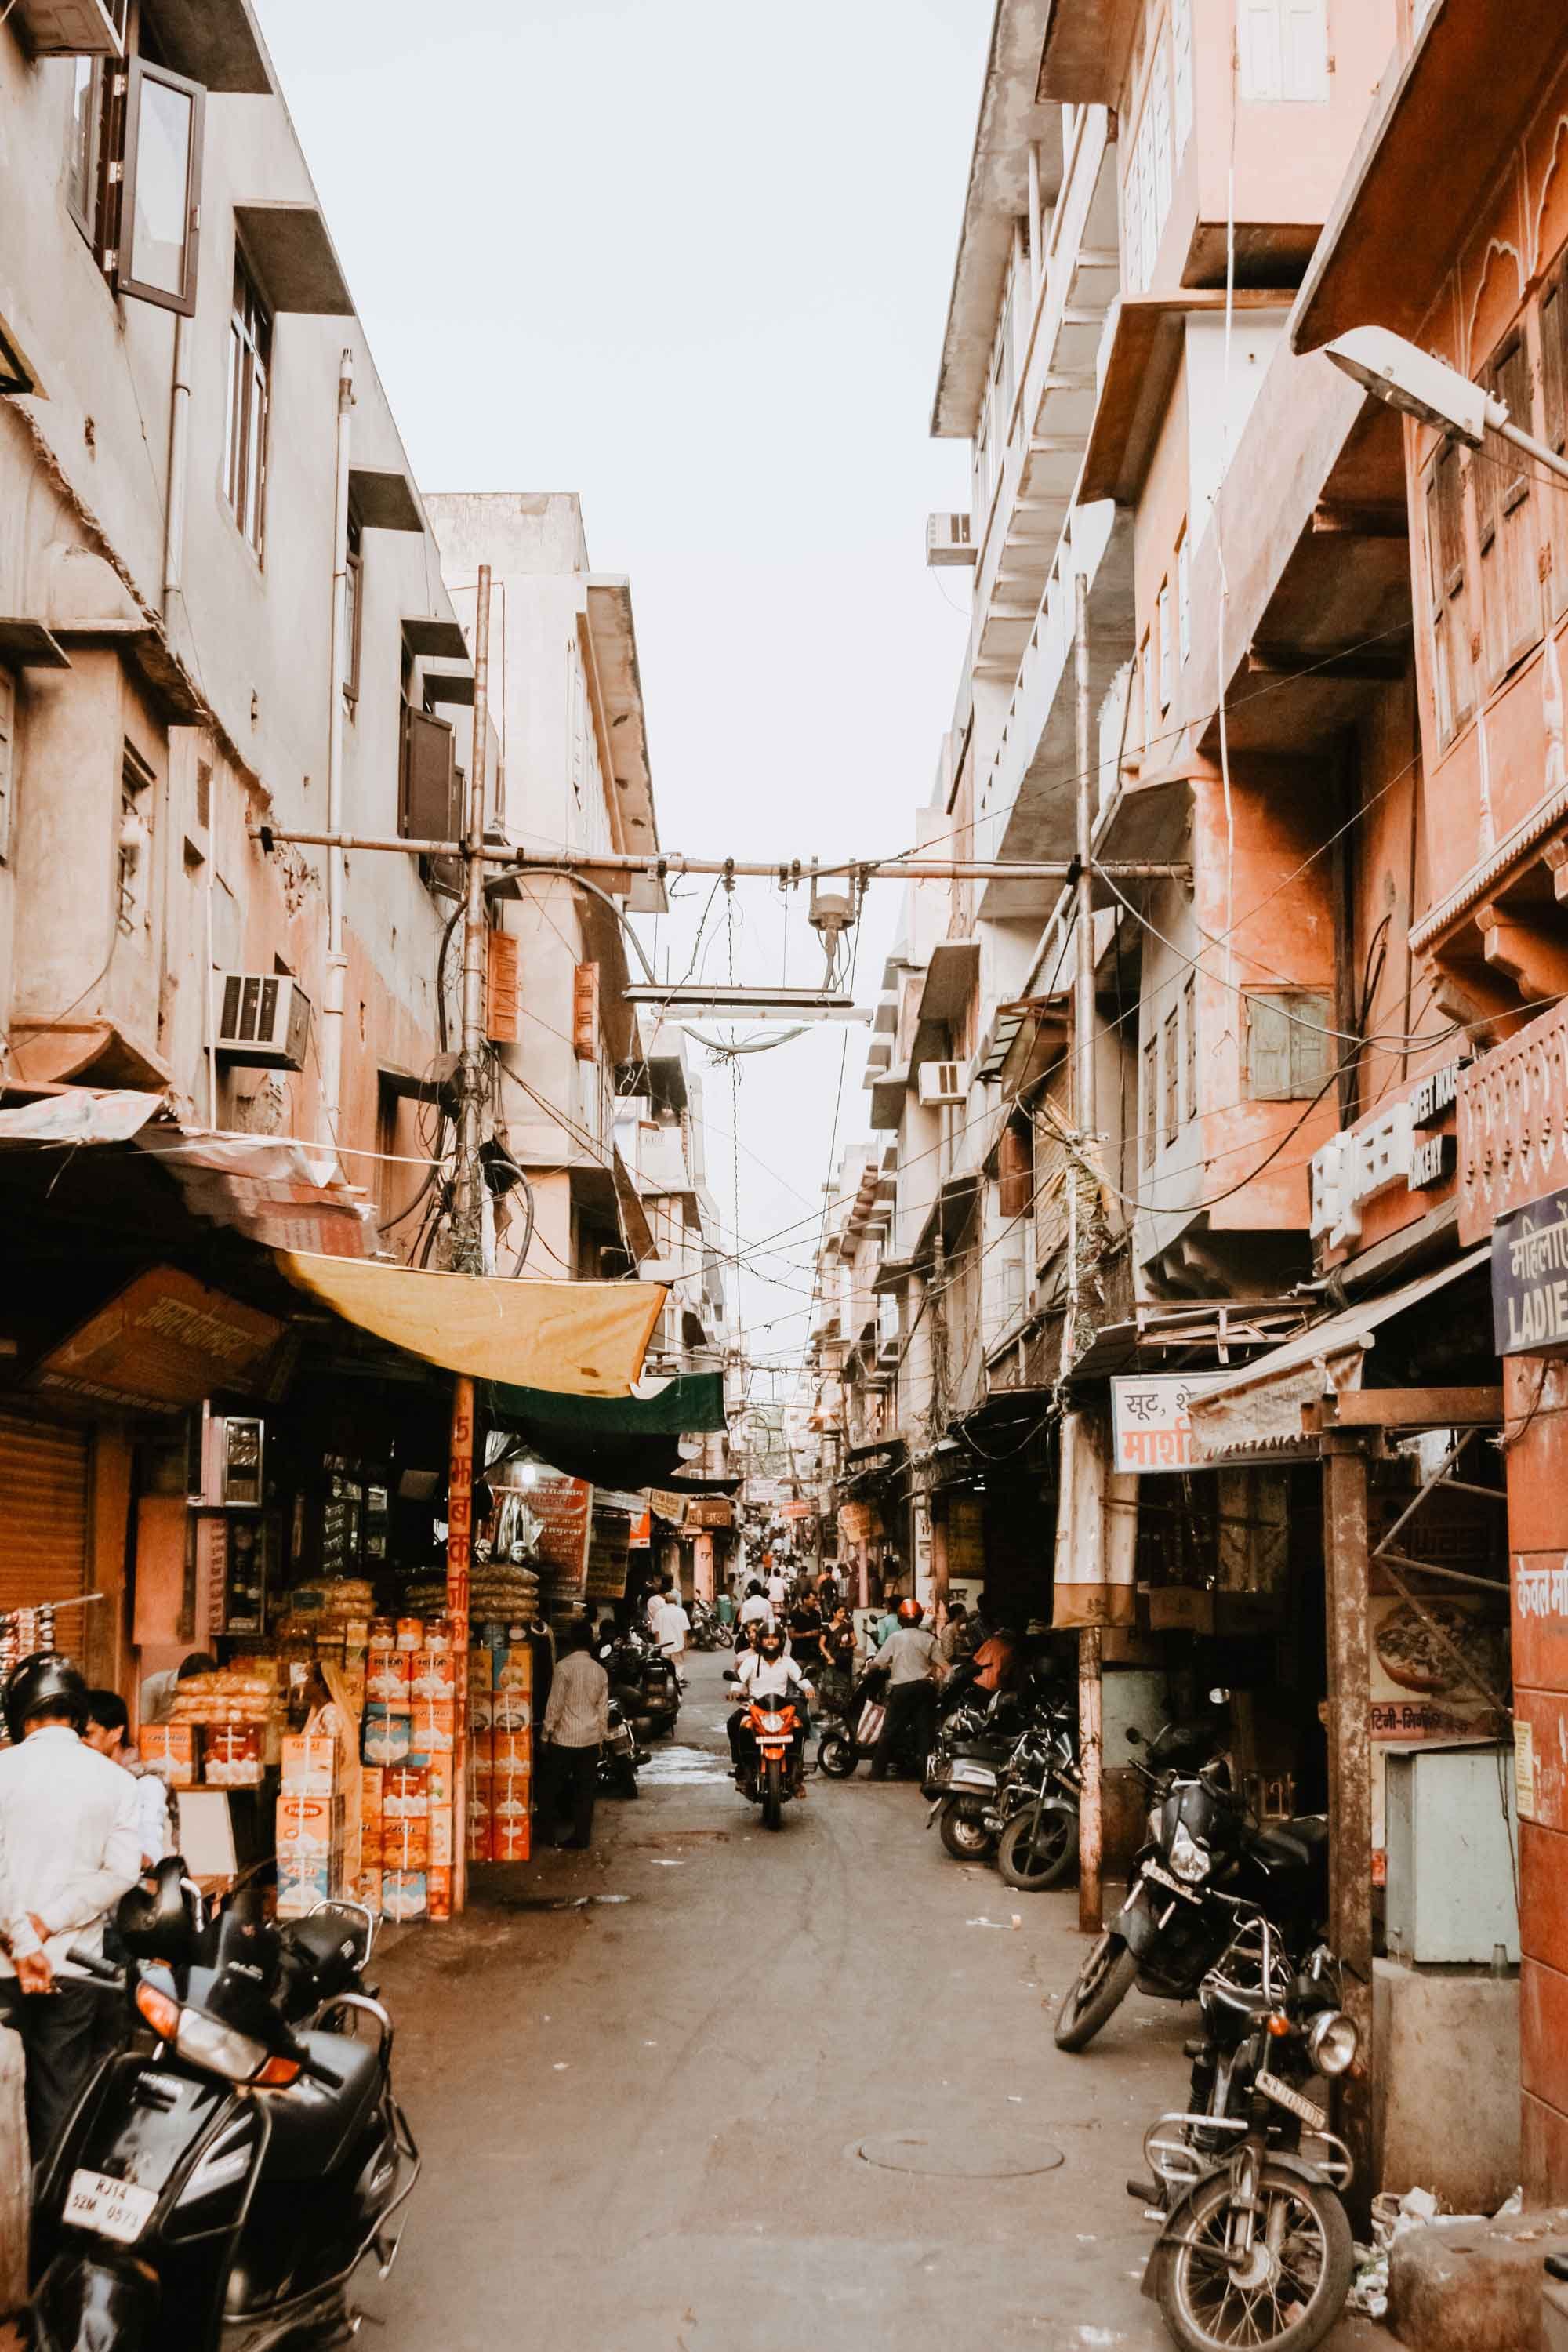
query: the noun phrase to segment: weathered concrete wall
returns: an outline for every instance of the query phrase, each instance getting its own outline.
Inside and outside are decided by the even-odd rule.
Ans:
[[[1492,2213],[1519,2182],[1521,2153],[1519,2103],[1520,1986],[1518,1979],[1417,1969],[1381,1958],[1374,1963],[1374,2129],[1380,2187],[1400,2194],[1413,2186],[1432,2189],[1453,2210]]]

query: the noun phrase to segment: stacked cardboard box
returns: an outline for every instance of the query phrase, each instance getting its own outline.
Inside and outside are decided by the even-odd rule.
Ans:
[[[531,1659],[526,1644],[519,1648],[477,1649],[469,1653],[469,1727],[468,1816],[468,1855],[470,1862],[512,1862],[529,1859],[532,1769]]]
[[[189,1724],[165,1724],[142,1727],[138,1736],[138,1748],[145,1764],[161,1776],[168,1786],[176,1790],[195,1787],[200,1759],[201,1732],[199,1727]]]
[[[452,1770],[456,1733],[458,1665],[445,1618],[372,1620],[365,1664],[360,1813],[362,1847],[359,1898],[400,1922],[450,1916],[452,1851]]]
[[[344,1813],[338,1784],[336,1742],[331,1737],[298,1735],[283,1738],[281,1745],[282,1779],[278,1811],[278,1911],[280,1917],[300,1917],[341,1888],[344,1858]]]

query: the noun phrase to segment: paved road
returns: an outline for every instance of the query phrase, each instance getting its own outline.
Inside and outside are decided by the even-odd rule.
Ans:
[[[1168,2339],[1137,2284],[1151,2233],[1123,2188],[1149,2118],[1181,2099],[1187,2014],[1134,1998],[1091,2053],[1073,2060],[1054,2051],[1046,2011],[1077,1967],[1076,1897],[1011,1895],[991,1870],[957,1865],[940,1848],[914,1789],[821,1781],[771,1837],[721,1773],[721,1661],[698,1659],[676,1752],[637,1803],[600,1808],[596,1850],[484,1876],[480,1905],[452,1930],[410,1932],[386,1958],[382,1982],[398,2018],[402,2092],[427,2162],[397,2268],[363,2300],[384,2325],[364,2332],[381,2352],[951,2352],[954,2344],[1041,2352],[1152,2352]],[[924,2142],[908,2153],[944,2168],[941,2177],[882,2168],[856,2152],[876,2137]],[[1392,2341],[1358,2325],[1335,2336],[1335,2352]],[[557,1896],[598,1898],[574,1909],[509,1908]],[[1012,2178],[953,2177],[1001,2163]]]

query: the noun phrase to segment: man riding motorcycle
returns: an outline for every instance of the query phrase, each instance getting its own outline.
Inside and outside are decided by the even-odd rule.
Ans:
[[[792,1778],[800,1784],[805,1741],[809,1730],[808,1702],[815,1697],[814,1688],[792,1656],[786,1655],[784,1635],[776,1626],[764,1628],[755,1648],[741,1654],[734,1680],[742,1701],[729,1717],[727,1728],[735,1776],[741,1778],[743,1747],[754,1748],[754,1739],[745,1721],[752,1703],[771,1698],[793,1698],[797,1712],[790,1758]]]

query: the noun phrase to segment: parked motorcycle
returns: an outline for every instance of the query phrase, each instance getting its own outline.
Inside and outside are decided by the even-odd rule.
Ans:
[[[689,1646],[695,1651],[709,1653],[730,1642],[730,1632],[721,1622],[711,1605],[699,1598],[694,1600],[690,1612],[690,1631],[689,1636]]]
[[[1017,1701],[997,1694],[982,1711],[965,1706],[954,1710],[940,1727],[926,1767],[921,1791],[931,1807],[928,1822],[937,1822],[944,1848],[955,1858],[965,1861],[987,1860],[994,1853],[1003,1823],[997,1805],[1003,1780],[1020,1740]]]
[[[34,2217],[35,2293],[29,2310],[37,2352],[272,2352],[272,2347],[346,2345],[358,2326],[347,2301],[354,2273],[373,2254],[385,2275],[398,2250],[393,2221],[418,2179],[419,2155],[391,2085],[392,2020],[361,1982],[374,1932],[369,1915],[330,1905],[303,1921],[273,1926],[244,1895],[210,1922],[177,1857],[160,1865],[153,1890],[135,1888],[121,1900],[115,1921],[129,1959],[123,1972],[89,1953],[72,1951],[77,1965],[125,1990],[135,2023],[154,2037],[155,2050],[110,2057],[95,2076],[45,2168]]]
[[[1144,2138],[1152,2179],[1127,2183],[1162,2226],[1144,2273],[1143,2292],[1158,2301],[1172,2339],[1186,2352],[1244,2343],[1266,2352],[1312,2352],[1340,2316],[1352,2276],[1352,2232],[1342,2200],[1353,2174],[1349,2150],[1331,2132],[1317,2079],[1342,2076],[1356,2059],[1357,2029],[1342,2010],[1338,1965],[1326,1947],[1318,1947],[1301,1970],[1293,1969],[1266,1920],[1253,1919],[1200,1989],[1203,2035],[1186,2046],[1194,2061],[1188,2111],[1162,2116]]]
[[[999,1789],[997,1808],[1002,1824],[996,1849],[997,1872],[1006,1885],[1019,1891],[1040,1892],[1060,1884],[1071,1873],[1079,1855],[1080,1781],[1073,1711],[1058,1702],[1032,1719],[1020,1740]]]
[[[1153,1794],[1149,1839],[1136,1858],[1125,1901],[1111,1926],[1092,1946],[1060,2007],[1055,2028],[1056,2046],[1073,2052],[1086,2047],[1134,1986],[1153,1997],[1189,2000],[1234,1937],[1240,1910],[1258,1910],[1270,1921],[1293,1955],[1309,1950],[1321,1931],[1327,1910],[1327,1822],[1323,1816],[1300,1816],[1289,1822],[1258,1827],[1230,1784],[1229,1761],[1215,1750],[1212,1727],[1173,1723],[1150,1746],[1151,1769],[1142,1768]],[[1194,1771],[1190,1759],[1206,1744],[1212,1752]],[[1217,1692],[1210,1696],[1218,1706],[1229,1694]]]
[[[634,1628],[626,1628],[598,1654],[609,1678],[612,1696],[635,1731],[644,1738],[667,1737],[673,1731],[679,1710],[681,1695],[674,1666],[649,1641]]]
[[[597,1769],[597,1785],[601,1793],[626,1800],[637,1799],[640,1793],[637,1778],[638,1769],[650,1760],[650,1750],[639,1746],[618,1702],[613,1698],[608,1704],[608,1734],[601,1746]]]

